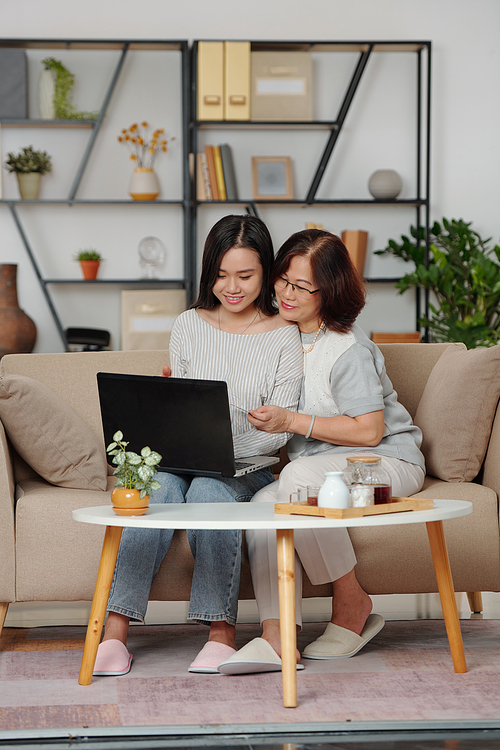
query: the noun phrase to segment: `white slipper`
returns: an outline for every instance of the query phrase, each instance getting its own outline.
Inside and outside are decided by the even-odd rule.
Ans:
[[[361,634],[359,635],[349,630],[329,622],[323,635],[307,646],[303,652],[303,657],[311,659],[326,659],[347,658],[353,656],[367,644],[383,627],[385,623],[384,618],[377,614],[371,614],[368,618]]]
[[[264,672],[282,671],[282,665],[281,658],[267,641],[262,638],[255,638],[230,657],[218,665],[218,669],[220,673],[228,675],[246,674]],[[305,669],[302,664],[297,664],[297,670]]]

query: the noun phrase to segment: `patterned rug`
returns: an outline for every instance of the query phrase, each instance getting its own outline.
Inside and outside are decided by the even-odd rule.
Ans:
[[[117,678],[94,678],[90,686],[77,685],[85,629],[80,627],[59,627],[24,629],[5,628],[0,641],[0,731],[61,728],[265,724],[293,725],[306,722],[441,721],[490,720],[500,718],[500,620],[466,620],[461,623],[468,666],[467,674],[454,674],[443,620],[390,621],[371,643],[351,659],[327,661],[304,660],[305,670],[298,673],[298,708],[283,709],[280,672],[247,676],[189,675],[187,667],[205,641],[208,629],[195,625],[143,626],[130,628],[129,649],[135,656],[130,674]],[[307,624],[299,637],[299,649],[323,632],[323,624]],[[256,625],[240,625],[237,630],[239,646],[261,633]]]

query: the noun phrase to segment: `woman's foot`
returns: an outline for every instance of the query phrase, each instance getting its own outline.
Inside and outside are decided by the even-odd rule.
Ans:
[[[267,641],[281,658],[281,648],[280,625],[279,620],[275,619],[264,620],[262,624],[263,629],[262,638]],[[296,654],[296,661],[299,662],[301,657],[300,653],[297,649]]]
[[[333,582],[332,618],[330,622],[360,635],[372,610],[372,601],[369,595],[362,589],[357,580],[353,569],[350,573]]]
[[[126,646],[127,644],[127,638],[130,618],[115,612],[109,612],[105,626],[103,641],[112,640],[118,640]]]
[[[225,621],[212,621],[210,627],[209,642],[215,642],[223,644],[236,650],[235,631],[235,626],[230,624]]]

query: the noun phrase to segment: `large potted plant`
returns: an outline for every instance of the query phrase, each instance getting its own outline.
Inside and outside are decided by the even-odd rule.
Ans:
[[[114,471],[117,481],[111,495],[114,512],[118,515],[136,516],[145,514],[148,508],[151,492],[161,488],[161,484],[154,479],[157,473],[156,467],[161,460],[162,456],[148,447],[142,448],[140,455],[132,451],[127,450],[128,442],[123,440],[123,434],[120,430],[113,435],[113,441],[106,448],[107,453],[113,457],[112,461],[117,467]]]
[[[27,200],[37,200],[39,193],[41,176],[52,171],[52,167],[51,158],[46,151],[41,151],[35,150],[32,145],[22,148],[20,153],[16,154],[9,152],[5,162],[5,166],[9,172],[16,174],[21,198]]]
[[[380,255],[391,254],[415,265],[415,269],[406,274],[395,286],[401,295],[410,288],[429,290],[432,296],[429,304],[430,316],[422,316],[419,322],[428,329],[431,340],[437,342],[464,342],[469,349],[481,346],[491,346],[500,342],[500,249],[498,245],[489,248],[490,238],[485,240],[471,228],[472,222],[443,218],[442,223],[436,221],[430,229],[428,265],[425,261],[425,233],[421,226],[418,232],[414,226],[410,226],[410,236],[403,235],[400,241],[389,240],[387,248],[374,252]]]

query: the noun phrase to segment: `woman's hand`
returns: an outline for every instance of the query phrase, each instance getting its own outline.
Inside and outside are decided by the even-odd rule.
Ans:
[[[260,430],[271,433],[277,433],[290,432],[294,413],[282,407],[271,405],[266,406],[262,406],[248,412],[247,419],[253,426]]]

